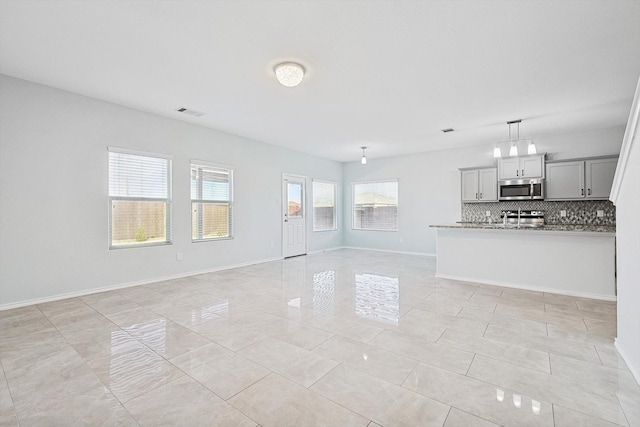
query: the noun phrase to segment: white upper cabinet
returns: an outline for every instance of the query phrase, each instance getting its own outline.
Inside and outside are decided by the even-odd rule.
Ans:
[[[496,201],[498,200],[497,181],[497,168],[490,168],[488,169],[482,169],[478,170],[479,178],[479,193],[480,201],[485,202]]]
[[[481,169],[470,169],[461,171],[461,202],[494,202],[498,200],[497,195],[497,168],[483,168]]]
[[[586,199],[607,199],[609,198],[616,169],[618,158],[608,158],[589,160],[585,161],[585,172],[586,194]]]
[[[545,200],[565,200],[584,199],[585,195],[584,186],[584,161],[571,161],[569,162],[547,163],[546,168],[546,191]]]
[[[462,187],[461,194],[461,202],[474,202],[478,201],[479,194],[478,193],[478,170],[465,170],[461,172],[461,183]]]
[[[520,157],[506,158],[499,159],[498,163],[499,175],[500,180],[531,178],[537,178],[544,177],[544,154],[538,155]]]
[[[617,156],[597,159],[567,161],[547,163],[546,168],[546,195],[545,200],[587,200],[608,199],[613,181],[617,164]]]

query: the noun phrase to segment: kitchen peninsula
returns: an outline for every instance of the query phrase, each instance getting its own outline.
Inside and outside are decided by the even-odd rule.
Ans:
[[[509,225],[481,223],[458,223],[450,225],[430,225],[437,228],[437,277],[546,292],[609,300],[616,300],[615,270],[615,226],[574,225],[546,225],[535,228],[526,228]]]

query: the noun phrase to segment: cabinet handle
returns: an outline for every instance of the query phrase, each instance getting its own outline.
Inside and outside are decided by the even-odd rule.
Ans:
[[[483,196],[481,195],[484,193],[480,193],[480,198],[481,200]]]
[[[519,177],[519,170],[516,170],[516,176]]]
[[[475,198],[478,199],[478,194],[476,191],[475,196]]]
[[[523,168],[521,175],[521,177],[524,177],[524,170]]]
[[[589,187],[588,191],[588,195],[591,195],[591,190]]]
[[[581,195],[584,196],[584,189],[581,189]]]

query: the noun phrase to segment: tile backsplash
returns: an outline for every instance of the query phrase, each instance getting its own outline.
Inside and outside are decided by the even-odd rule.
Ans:
[[[592,200],[590,201],[514,201],[479,203],[462,203],[461,222],[489,222],[489,218],[495,223],[501,221],[500,214],[502,210],[540,210],[545,212],[545,224],[568,224],[611,225],[616,226],[616,208],[610,200]],[[601,210],[605,213],[603,217],[597,217],[597,210]],[[566,211],[566,217],[561,217],[561,210]],[[491,216],[487,218],[486,211],[490,211]]]

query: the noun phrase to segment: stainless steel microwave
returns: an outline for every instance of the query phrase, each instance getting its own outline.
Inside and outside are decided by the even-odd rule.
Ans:
[[[498,182],[499,198],[500,201],[516,200],[544,200],[544,190],[545,184],[543,178],[537,178],[533,179],[502,180]]]

